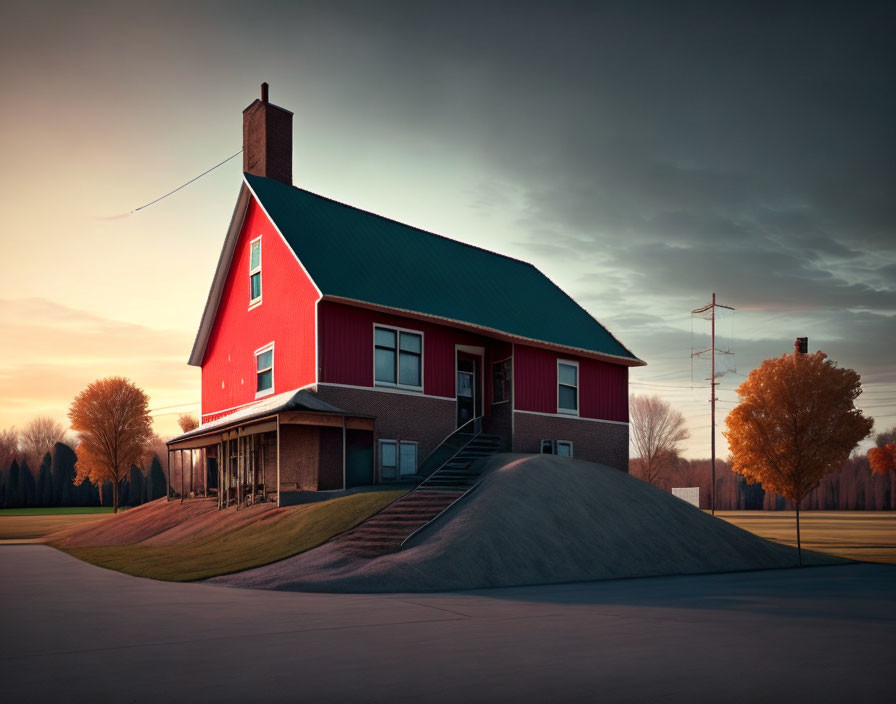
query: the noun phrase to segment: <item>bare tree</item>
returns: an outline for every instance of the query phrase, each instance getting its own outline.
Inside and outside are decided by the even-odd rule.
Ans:
[[[21,448],[30,466],[37,467],[47,453],[52,451],[56,443],[64,440],[66,429],[62,424],[50,417],[42,416],[33,419],[24,428],[21,433]]]
[[[185,433],[192,431],[199,427],[200,424],[196,414],[184,413],[179,415],[178,419],[178,423],[182,431]]]
[[[19,434],[14,427],[12,428],[0,430],[0,471],[5,471],[10,465],[19,452]]]
[[[685,427],[684,417],[667,402],[656,396],[632,396],[630,400],[630,418],[632,439],[638,458],[637,466],[640,477],[651,484],[657,485],[677,462],[679,450],[679,444],[690,437]]]

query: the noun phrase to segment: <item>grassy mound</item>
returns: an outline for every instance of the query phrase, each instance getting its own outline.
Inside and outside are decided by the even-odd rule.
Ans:
[[[48,544],[93,564],[137,576],[174,581],[191,581],[244,570],[284,559],[318,546],[376,513],[402,495],[403,491],[377,491],[355,494],[317,503],[278,509],[272,504],[264,504],[239,511],[232,509],[222,512],[217,511],[213,502],[193,501],[170,503],[160,500],[109,518],[99,523],[67,530],[49,537]]]
[[[793,567],[797,565],[796,549],[772,543],[705,513],[663,491],[615,469],[583,461],[546,455],[504,455],[490,459],[481,484],[470,496],[417,535],[405,550],[370,560],[359,560],[341,551],[335,542],[282,562],[213,580],[217,583],[256,588],[364,592],[439,591],[605,579]],[[843,559],[804,552],[804,563],[837,564]]]
[[[4,509],[0,510],[0,517],[15,516],[41,516],[74,515],[110,514],[114,511],[111,506],[99,507],[101,506],[64,506],[60,507],[38,507],[26,508]]]

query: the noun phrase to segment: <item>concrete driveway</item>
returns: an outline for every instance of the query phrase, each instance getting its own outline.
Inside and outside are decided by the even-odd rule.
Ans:
[[[328,595],[244,590],[201,584],[176,584],[140,579],[96,568],[42,545],[0,546],[0,689],[3,701],[130,702],[204,701],[411,702],[621,702],[892,701],[892,661],[896,648],[896,566],[858,565],[701,576],[674,577],[427,595]]]

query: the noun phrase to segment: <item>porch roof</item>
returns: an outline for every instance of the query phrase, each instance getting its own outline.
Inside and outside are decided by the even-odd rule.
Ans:
[[[289,411],[300,411],[333,415],[339,415],[356,418],[371,418],[372,416],[347,411],[338,408],[317,398],[312,392],[306,389],[288,391],[268,397],[216,420],[201,425],[193,430],[171,439],[166,444],[170,447],[201,436],[219,432],[229,428],[251,422],[257,419]]]

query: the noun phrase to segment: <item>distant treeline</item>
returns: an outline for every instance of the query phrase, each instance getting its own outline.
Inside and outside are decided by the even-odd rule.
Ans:
[[[77,454],[65,443],[56,443],[52,451],[46,453],[36,473],[29,465],[26,458],[14,457],[7,468],[0,469],[0,507],[5,508],[112,505],[112,484],[107,482],[102,488],[102,495],[97,487],[86,481],[77,487],[74,483]],[[147,471],[135,466],[131,467],[128,479],[119,484],[120,506],[134,506],[165,496],[166,480],[158,455],[154,455]]]
[[[820,484],[803,502],[801,510],[896,510],[896,476],[891,473],[883,475],[872,472],[866,455],[856,455],[847,460],[840,472],[827,475]],[[759,484],[748,485],[742,475],[732,472],[729,463],[716,459],[716,510],[783,510],[792,508],[783,498],[763,490]],[[676,467],[658,483],[660,487],[670,491],[672,487],[699,487],[701,508],[710,508],[712,478],[711,460],[707,459],[697,460],[679,459]],[[631,461],[631,474],[639,475],[638,459]]]

